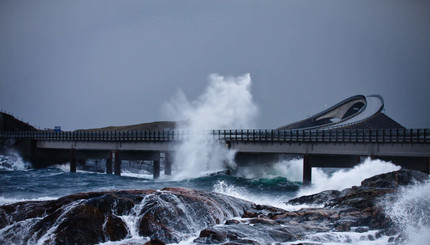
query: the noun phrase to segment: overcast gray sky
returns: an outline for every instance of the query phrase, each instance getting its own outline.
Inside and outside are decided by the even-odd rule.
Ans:
[[[192,100],[204,91],[210,73],[235,76],[250,72],[253,83],[252,92],[260,110],[257,125],[263,128],[273,128],[305,118],[352,95],[361,94],[381,94],[385,100],[386,114],[407,127],[430,127],[430,1],[183,1],[21,1],[1,0],[0,5],[0,108],[42,128],[60,125],[67,130],[115,125],[123,125],[170,119],[161,112],[164,102],[169,100],[179,88]]]

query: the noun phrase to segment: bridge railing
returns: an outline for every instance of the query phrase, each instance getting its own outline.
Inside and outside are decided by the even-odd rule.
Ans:
[[[277,130],[244,129],[240,130],[222,130],[200,131],[179,130],[159,131],[76,131],[72,132],[34,131],[0,131],[0,139],[28,139],[48,141],[69,141],[120,142],[141,142],[139,141],[152,142],[181,141],[196,135],[201,135],[209,137],[215,140],[224,141],[259,142],[326,142],[377,143],[430,143],[430,129],[383,129],[379,130],[373,129],[345,129],[323,130]]]

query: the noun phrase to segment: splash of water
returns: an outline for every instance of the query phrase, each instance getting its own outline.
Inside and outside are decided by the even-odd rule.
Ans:
[[[9,171],[18,170],[26,170],[31,167],[31,163],[29,163],[23,160],[19,154],[15,152],[8,152],[8,154],[6,155],[0,155],[0,170],[11,170]]]
[[[387,200],[384,206],[388,215],[400,228],[405,237],[405,243],[414,245],[423,244],[427,244],[430,240],[430,180],[424,183],[401,188],[394,202],[391,200]]]
[[[329,190],[341,190],[355,186],[359,186],[364,179],[369,178],[373,176],[398,170],[401,168],[389,162],[382,161],[377,159],[373,160],[367,157],[364,162],[352,168],[339,170],[330,175],[317,168],[312,168],[312,185],[307,188],[303,188],[298,194],[298,196],[308,195],[317,193],[322,191]]]
[[[251,79],[249,74],[237,77],[225,77],[215,74],[209,75],[209,84],[204,93],[195,101],[189,102],[185,95],[180,91],[177,96],[166,105],[166,110],[175,120],[184,122],[179,128],[193,131],[177,148],[174,158],[174,166],[177,171],[174,178],[179,179],[193,178],[202,175],[202,173],[213,172],[225,169],[226,166],[234,166],[234,158],[235,152],[229,150],[218,142],[207,130],[214,129],[249,128],[253,126],[252,124],[258,111],[257,106],[254,104],[251,92]]]
[[[226,181],[218,180],[213,186],[213,191],[219,193],[237,198],[261,205],[267,205],[284,209],[290,211],[297,210],[301,208],[310,207],[321,207],[314,205],[290,205],[285,202],[292,197],[289,193],[283,195],[281,194],[276,196],[271,193],[255,193],[246,188],[227,183]]]
[[[263,165],[256,164],[251,166],[243,166],[239,167],[236,176],[247,179],[272,179],[280,177],[287,177],[289,181],[302,181],[302,164],[303,160],[299,159],[293,159],[289,160],[284,160],[268,165],[261,164]]]
[[[361,164],[349,169],[341,169],[336,171],[330,175],[326,173],[321,169],[312,168],[312,186],[300,189],[295,196],[300,196],[313,194],[327,190],[342,190],[356,185],[360,185],[363,180],[376,175],[398,170],[401,168],[389,162],[367,158]],[[299,182],[302,180],[303,166],[303,159],[292,159],[278,162],[270,167],[262,168],[239,168],[239,176],[250,179],[286,177],[289,181],[295,181]],[[279,196],[279,198],[274,198],[270,196],[265,197],[261,194],[257,195],[250,193],[247,189],[236,186],[233,184],[229,184],[224,181],[219,181],[214,185],[213,190],[220,193],[246,200],[259,204],[269,205],[289,210],[296,210],[305,207],[316,207],[307,205],[295,206],[289,205],[285,203],[290,198],[283,196]]]

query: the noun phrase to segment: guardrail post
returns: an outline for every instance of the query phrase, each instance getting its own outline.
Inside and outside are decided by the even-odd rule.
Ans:
[[[412,129],[409,130],[409,134],[410,140],[409,138],[410,141],[408,142],[412,143],[413,139],[413,133]]]

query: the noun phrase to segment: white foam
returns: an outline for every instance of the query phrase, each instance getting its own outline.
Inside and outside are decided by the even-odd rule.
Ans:
[[[67,163],[63,164],[58,164],[53,166],[53,167],[58,169],[64,172],[70,172],[70,163]]]
[[[256,164],[252,166],[243,167],[239,167],[238,170],[237,176],[248,179],[271,179],[279,177],[286,177],[290,181],[302,181],[302,169],[303,159],[292,159],[290,160],[283,160],[279,162],[275,163],[271,165],[260,165]]]
[[[55,200],[61,197],[54,197],[48,196],[44,197],[32,198],[12,198],[0,196],[0,205],[12,204],[13,203],[29,201],[42,201]]]
[[[382,236],[377,238],[376,234],[380,231],[376,230],[371,230],[366,232],[361,233],[357,232],[326,232],[316,233],[309,235],[305,239],[293,242],[283,243],[281,244],[296,244],[300,243],[307,244],[307,243],[312,244],[337,245],[341,244],[364,245],[370,245],[374,244],[377,245],[384,244],[388,244],[389,236]]]
[[[181,121],[185,123],[178,129],[185,129],[191,132],[176,149],[173,166],[178,172],[173,178],[178,180],[202,176],[202,173],[213,172],[228,166],[234,166],[234,158],[235,152],[229,150],[224,146],[219,143],[217,139],[210,135],[210,129],[219,129],[250,128],[257,113],[257,106],[254,104],[251,92],[251,81],[249,73],[238,77],[225,77],[214,74],[209,76],[209,84],[204,93],[195,101],[189,102],[185,95],[180,91],[176,97],[166,104],[166,112],[177,121]]]
[[[367,158],[364,162],[352,168],[339,170],[335,172],[331,175],[324,173],[321,169],[315,168],[312,169],[312,186],[303,188],[298,194],[298,196],[308,195],[318,193],[322,191],[329,190],[341,190],[355,186],[359,186],[364,179],[377,175],[398,170],[401,168],[391,163],[380,160],[374,160]]]
[[[142,179],[153,179],[153,174],[149,173],[146,171],[141,171],[137,172],[137,173],[124,170],[121,171],[121,176],[137,178]]]
[[[427,244],[430,240],[430,180],[425,183],[401,188],[395,201],[387,200],[384,206],[387,214],[401,229],[406,236],[407,244],[415,245],[422,244]]]
[[[254,194],[250,192],[245,188],[239,187],[232,185],[227,184],[225,181],[218,181],[214,184],[213,191],[215,192],[230,196],[251,202],[262,205],[267,205],[280,208],[286,210],[291,211],[298,210],[302,208],[319,207],[323,206],[307,205],[292,205],[285,203],[288,199],[286,196],[274,196],[270,193],[266,195],[264,194]]]
[[[18,153],[11,151],[6,155],[0,155],[0,170],[7,170],[11,171],[20,170],[26,170],[30,168],[31,167],[31,163],[24,161]]]

